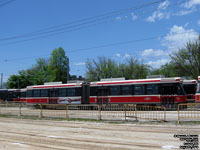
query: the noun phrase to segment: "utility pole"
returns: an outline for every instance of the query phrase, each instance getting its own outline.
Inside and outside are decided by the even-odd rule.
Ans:
[[[3,87],[3,73],[1,73],[1,90]]]

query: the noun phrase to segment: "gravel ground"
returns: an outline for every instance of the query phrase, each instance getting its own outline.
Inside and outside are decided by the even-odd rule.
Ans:
[[[200,125],[177,125],[170,123],[152,123],[150,122],[117,124],[92,122],[68,121],[39,120],[35,120],[11,118],[0,118],[0,150],[37,150],[35,149],[42,150],[93,150],[145,150],[168,149],[179,149],[179,146],[184,143],[177,138],[174,138],[174,134],[196,134],[200,135]]]

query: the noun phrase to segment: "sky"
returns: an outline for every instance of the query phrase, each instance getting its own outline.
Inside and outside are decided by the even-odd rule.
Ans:
[[[113,59],[120,63],[125,62],[130,57],[136,58],[145,64],[152,66],[152,68],[158,68],[162,65],[168,63],[170,59],[169,55],[181,48],[185,45],[187,41],[192,41],[198,38],[200,31],[200,0],[100,0],[10,0],[0,0],[0,73],[3,73],[3,80],[5,81],[13,74],[18,74],[18,71],[29,68],[36,63],[36,58],[49,58],[53,49],[60,47],[64,49],[70,61],[70,75],[80,75],[85,76],[86,69],[85,64],[88,59],[96,59],[102,56]]]

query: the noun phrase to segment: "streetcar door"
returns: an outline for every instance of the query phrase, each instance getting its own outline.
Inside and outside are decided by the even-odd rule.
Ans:
[[[109,102],[109,96],[108,98],[109,92],[109,88],[107,87],[101,87],[97,88],[97,102],[96,100],[97,104],[101,104],[99,105],[104,104],[108,104]]]
[[[175,94],[177,94],[177,85],[175,84],[167,84],[165,85],[161,85],[161,91],[162,99],[161,97],[162,101],[161,100],[162,105],[163,105],[167,108],[176,107],[174,106],[175,104]]]
[[[49,104],[57,104],[58,96],[58,90],[54,89],[50,89],[52,90],[49,90]]]
[[[89,104],[90,103],[89,100],[90,92],[90,88],[89,84],[85,83],[83,83],[82,86],[82,99],[81,104]]]

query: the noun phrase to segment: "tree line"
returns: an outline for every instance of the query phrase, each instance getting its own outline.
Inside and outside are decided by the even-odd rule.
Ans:
[[[196,79],[199,74],[200,76],[200,35],[199,38],[193,41],[188,41],[185,46],[178,50],[170,54],[170,62],[163,65],[159,68],[155,69],[139,60],[135,58],[131,57],[127,58],[123,63],[118,62],[113,59],[105,57],[98,57],[98,59],[91,59],[86,61],[86,70],[85,77],[87,81],[98,81],[103,78],[115,78],[124,77],[127,79],[144,79],[148,75],[163,75],[166,77],[188,77],[194,79]],[[45,82],[52,82],[61,81],[65,83],[73,77],[69,74],[70,69],[69,68],[69,58],[67,57],[63,48],[59,47],[58,49],[54,49],[51,54],[50,58],[46,59],[44,58],[40,58],[36,60],[36,64],[28,69],[24,70],[20,70],[18,75],[11,75],[7,82],[7,88],[23,88],[29,85],[35,85],[42,84]]]

